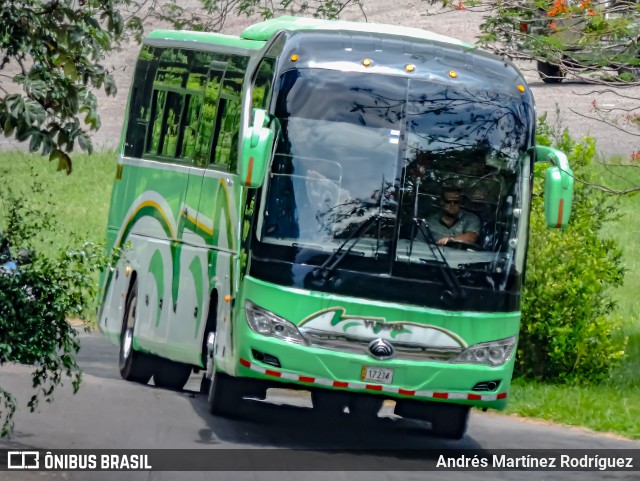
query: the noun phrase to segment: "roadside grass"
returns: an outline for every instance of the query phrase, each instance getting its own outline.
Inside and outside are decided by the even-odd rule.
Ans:
[[[60,255],[64,250],[80,248],[85,242],[104,244],[111,188],[115,172],[115,154],[111,152],[98,153],[91,155],[76,154],[72,156],[73,166],[72,175],[57,171],[57,164],[49,162],[49,158],[18,151],[0,151],[0,227],[7,208],[2,201],[2,192],[6,193],[8,188],[16,196],[23,196],[30,201],[31,205],[42,212],[55,217],[57,229],[52,232],[42,232],[31,240],[31,246],[43,255],[48,257]],[[95,327],[95,306],[91,306],[84,314],[86,321],[91,328]],[[96,285],[98,281],[97,273],[95,279]]]
[[[615,433],[634,439],[640,439],[640,295],[640,256],[636,255],[640,248],[640,196],[625,196],[618,199],[621,219],[609,225],[609,233],[618,240],[624,251],[624,263],[627,269],[624,287],[616,290],[614,296],[619,304],[618,314],[625,320],[625,334],[628,338],[627,359],[624,364],[612,372],[609,380],[597,386],[558,386],[514,381],[507,413],[538,418],[569,425],[581,426],[598,431]],[[73,233],[82,240],[104,242],[110,192],[115,172],[115,154],[111,152],[98,153],[91,156],[73,155],[74,171],[71,176],[56,171],[56,165],[50,164],[46,158],[18,152],[0,152],[0,177],[7,180],[12,189],[31,192],[34,173],[45,187],[45,195],[34,200],[44,206],[49,203],[65,231],[46,233],[45,237],[58,249],[67,246],[69,241],[67,233]],[[602,178],[603,183],[614,188],[625,188],[640,184],[640,167],[624,167],[606,168],[597,164],[596,171]],[[0,217],[4,214],[0,198]],[[618,163],[620,159],[613,159],[611,163]]]
[[[560,386],[531,383],[523,383],[516,381],[512,386],[507,412],[519,416],[537,418],[572,426],[578,426],[601,432],[614,433],[633,439],[640,439],[640,391],[636,388],[622,391],[616,387],[608,384],[593,386]]]
[[[80,154],[73,155],[73,171],[71,175],[56,171],[57,165],[48,161],[49,158],[17,151],[1,151],[0,156],[0,184],[3,189],[9,188],[15,193],[22,193],[37,206],[41,207],[45,212],[52,213],[57,219],[60,229],[55,232],[43,232],[44,250],[54,251],[70,246],[71,236],[76,237],[78,241],[104,242],[111,187],[115,173],[115,154],[111,152],[97,153],[91,156]],[[34,183],[39,184],[45,189],[42,193],[34,192]],[[5,215],[5,208],[0,198],[0,219]]]
[[[622,317],[625,326],[624,333],[628,340],[627,347],[627,359],[624,365],[612,372],[609,384],[621,389],[634,388],[636,393],[640,392],[640,295],[640,257],[638,253],[640,249],[640,192],[636,195],[630,195],[622,196],[619,201],[620,220],[610,225],[610,231],[612,236],[617,239],[623,250],[623,261],[626,269],[624,285],[614,292],[614,298],[618,304],[618,314]],[[597,166],[602,178],[603,184],[616,189],[627,189],[640,185],[640,163],[631,164],[622,159],[612,159],[609,163],[622,165],[613,167],[601,165]],[[637,401],[640,405],[640,394]]]

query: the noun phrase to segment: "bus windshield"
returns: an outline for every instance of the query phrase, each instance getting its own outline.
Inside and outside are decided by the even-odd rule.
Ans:
[[[523,154],[531,144],[532,106],[516,95],[398,76],[366,74],[319,69],[301,69],[286,71],[279,79],[275,113],[280,125],[279,140],[259,218],[259,240],[264,243],[317,250],[332,255],[345,244],[351,247],[344,260],[348,265],[350,257],[377,264],[373,271],[418,278],[431,275],[423,266],[442,263],[452,269],[501,270],[518,259],[526,246],[518,246],[517,238],[526,238],[525,214],[529,193],[529,158]],[[466,230],[476,233],[472,242],[444,244],[438,240]],[[455,219],[455,226],[446,225],[449,218]]]

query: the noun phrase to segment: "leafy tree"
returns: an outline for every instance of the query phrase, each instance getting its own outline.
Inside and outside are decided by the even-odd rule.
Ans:
[[[622,284],[624,275],[620,250],[615,240],[608,237],[605,230],[606,223],[616,219],[615,199],[602,192],[594,191],[583,184],[576,184],[570,225],[564,230],[550,230],[545,226],[542,190],[542,170],[547,167],[541,164],[536,169],[526,279],[526,287],[522,310],[523,319],[516,363],[516,373],[522,377],[553,382],[596,382],[608,375],[611,369],[624,358],[625,339],[621,334],[621,320],[615,316],[615,304],[612,299],[611,289]],[[589,180],[592,175],[591,164],[596,154],[595,141],[587,137],[575,143],[565,130],[555,134],[542,117],[538,131],[538,142],[543,145],[552,144],[567,153],[576,175]]]
[[[200,7],[192,9],[175,0],[21,0],[0,3],[0,132],[19,141],[29,141],[29,151],[42,153],[58,163],[58,168],[71,172],[72,162],[69,154],[76,146],[91,153],[92,145],[89,133],[100,128],[97,100],[93,90],[102,88],[107,95],[115,95],[117,90],[113,77],[102,63],[106,55],[114,51],[130,33],[141,39],[144,22],[151,17],[169,22],[173,27],[204,31],[220,31],[229,15],[259,15],[265,18],[285,14],[296,14],[335,19],[349,6],[362,6],[362,0],[282,0],[275,2],[260,0],[200,0]]]
[[[199,0],[200,8],[186,7],[178,0],[161,1],[157,0],[142,0],[138,5],[139,9],[145,8],[148,15],[170,23],[175,29],[188,29],[202,31],[220,31],[229,17],[236,15],[244,15],[248,16],[257,15],[265,19],[283,15],[291,15],[310,16],[318,18],[336,19],[349,7],[358,7],[366,19],[363,8],[364,0],[280,0],[276,1],[266,0]]]
[[[606,80],[617,80],[611,75],[622,74],[620,80],[626,82],[634,80],[633,74],[640,66],[637,41],[640,34],[640,7],[635,0],[507,0],[499,2],[480,0],[428,0],[430,4],[437,4],[457,10],[471,10],[485,12],[484,21],[480,27],[481,34],[477,42],[482,46],[513,58],[537,61],[541,64],[558,67],[553,76],[549,71],[541,73],[545,81],[556,82],[566,73],[582,76],[590,70],[602,71],[608,68],[610,76]]]
[[[93,151],[89,132],[100,127],[96,96],[91,89],[104,89],[107,95],[116,95],[116,86],[112,76],[101,63],[105,55],[117,47],[127,28],[140,35],[141,30],[140,19],[132,16],[126,24],[119,9],[131,4],[130,0],[21,0],[0,2],[0,132],[21,141],[29,141],[30,151],[49,155],[50,160],[58,162],[59,169],[71,172],[72,163],[68,154],[77,144],[82,150]]]
[[[72,235],[65,234],[68,243],[79,247],[61,250],[53,255],[46,256],[41,253],[52,232],[65,233],[50,210],[32,203],[33,195],[27,196],[0,185],[0,195],[3,217],[0,227],[0,367],[5,363],[20,363],[34,367],[31,374],[35,392],[27,403],[30,410],[35,410],[40,400],[52,401],[55,388],[63,383],[65,376],[71,379],[74,392],[79,389],[82,374],[74,357],[79,348],[78,333],[67,321],[67,316],[83,317],[95,301],[97,291],[96,274],[104,264],[101,246],[74,242]],[[12,419],[16,409],[16,399],[2,386],[0,380],[0,436],[9,435],[13,427]],[[3,268],[8,260],[17,260],[19,265],[16,270]],[[45,189],[35,181],[32,194],[42,195]]]
[[[513,59],[536,61],[541,78],[547,82],[559,82],[569,75],[597,85],[589,95],[593,96],[591,114],[592,118],[613,126],[630,135],[640,136],[640,99],[636,89],[640,82],[640,3],[636,0],[506,0],[498,2],[487,0],[427,0],[429,4],[461,11],[467,10],[484,13],[484,20],[480,27],[479,46]],[[605,91],[614,93],[620,97],[620,106],[612,107],[598,104],[597,97]],[[621,190],[613,189],[578,178],[582,182],[609,193],[624,194],[640,191],[640,185]],[[640,160],[640,147],[631,157],[632,164]]]

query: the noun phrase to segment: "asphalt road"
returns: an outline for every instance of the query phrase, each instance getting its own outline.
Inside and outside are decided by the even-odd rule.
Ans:
[[[198,393],[199,377],[193,376],[182,393],[127,382],[120,379],[117,369],[117,347],[111,345],[98,333],[82,335],[79,360],[85,374],[80,391],[73,396],[70,385],[62,387],[51,404],[43,403],[36,413],[29,413],[25,405],[31,393],[29,370],[26,366],[3,366],[0,372],[0,385],[14,394],[20,403],[12,439],[0,441],[0,449],[219,449],[290,448],[316,450],[321,453],[329,449],[402,450],[460,448],[479,449],[488,451],[511,448],[524,450],[551,449],[562,452],[572,449],[640,449],[640,443],[592,433],[581,429],[557,426],[493,413],[472,412],[468,434],[460,441],[445,441],[428,436],[426,425],[392,416],[390,407],[385,406],[378,420],[367,424],[353,422],[345,413],[344,418],[328,420],[317,417],[307,396],[298,392],[271,389],[267,402],[243,401],[240,419],[232,420],[213,416],[208,413],[205,396]],[[68,479],[89,480],[275,479],[360,479],[375,480],[398,479],[407,480],[430,479],[457,480],[592,480],[601,479],[638,480],[640,472],[526,472],[516,471],[494,472],[402,472],[386,471],[389,462],[397,462],[398,451],[394,459],[376,458],[370,472],[337,471],[317,472],[194,472],[187,473],[157,472],[136,473],[82,472],[0,472],[0,479],[23,481]],[[243,452],[236,452],[238,470],[246,468],[250,462]]]

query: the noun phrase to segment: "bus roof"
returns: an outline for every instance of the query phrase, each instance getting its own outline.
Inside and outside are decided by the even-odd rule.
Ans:
[[[383,24],[355,22],[336,20],[328,20],[288,16],[283,16],[255,24],[245,29],[240,36],[243,39],[257,41],[267,41],[276,33],[283,30],[341,30],[381,34],[426,40],[441,43],[460,46],[474,50],[475,46],[454,38],[416,28]]]
[[[164,30],[155,30],[149,34],[146,38],[151,39],[205,43],[233,47],[258,50],[264,47],[265,42],[258,39],[247,39],[236,36],[207,32]]]

